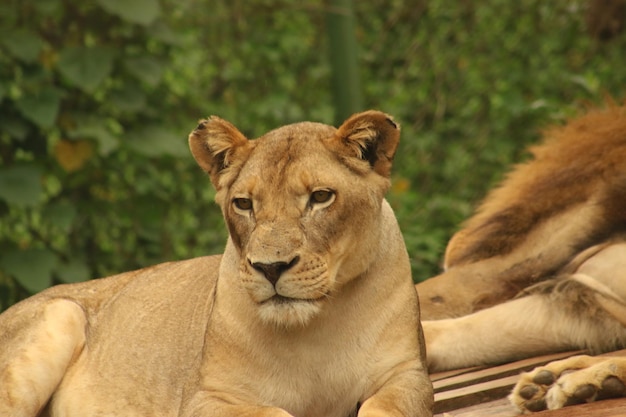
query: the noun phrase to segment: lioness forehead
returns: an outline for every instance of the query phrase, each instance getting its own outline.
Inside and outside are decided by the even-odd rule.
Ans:
[[[268,153],[277,152],[282,152],[276,156],[284,157],[286,152],[288,156],[297,157],[302,154],[304,150],[314,151],[323,148],[322,140],[330,137],[335,134],[336,128],[325,124],[310,122],[300,122],[275,129],[255,140],[257,149],[253,153],[262,153],[265,157]]]
[[[254,140],[255,146],[241,172],[241,177],[255,176],[271,183],[285,183],[289,180],[304,180],[303,176],[312,175],[316,172],[322,172],[328,170],[330,160],[335,159],[322,141],[331,137],[337,132],[334,127],[318,123],[303,122],[282,127],[271,131],[259,138]]]

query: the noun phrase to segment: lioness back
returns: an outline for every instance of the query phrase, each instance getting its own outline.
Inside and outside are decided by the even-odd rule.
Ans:
[[[87,318],[84,339],[72,354],[69,368],[51,399],[49,413],[54,416],[95,415],[103,410],[102,403],[110,410],[126,410],[124,416],[145,415],[177,415],[183,385],[204,341],[204,332],[212,303],[212,293],[220,257],[214,256],[163,264],[98,280],[53,287],[12,307],[0,316],[0,375],[4,377],[17,375],[11,368],[24,369],[34,368],[28,374],[32,390],[44,386],[51,371],[40,365],[36,370],[37,355],[50,355],[55,351],[51,345],[57,338],[41,338],[42,346],[38,349],[27,349],[21,345],[38,336],[32,327],[34,321],[44,321],[48,332],[57,331],[70,333],[72,321],[60,319],[73,312],[72,307],[78,306]],[[0,394],[0,410],[4,411],[3,398]]]
[[[384,199],[400,128],[384,113],[369,111],[351,117],[338,129],[322,124],[305,122],[286,126],[249,141],[232,124],[215,117],[205,120],[190,135],[190,146],[197,163],[209,174],[230,235],[223,255],[169,263],[96,281],[50,289],[10,309],[0,319],[3,348],[0,360],[0,415],[35,416],[41,411],[53,417],[101,415],[132,416],[218,416],[333,417],[390,415],[417,416],[431,415],[432,389],[426,371],[416,292],[413,287],[407,253],[394,214]]]

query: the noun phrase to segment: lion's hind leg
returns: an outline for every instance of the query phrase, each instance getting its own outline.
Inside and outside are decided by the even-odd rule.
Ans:
[[[626,357],[594,357],[583,355],[556,361],[522,374],[509,398],[521,411],[540,411],[546,409],[557,409],[565,406],[609,398],[621,397],[626,395]]]
[[[44,408],[62,379],[69,366],[82,350],[85,343],[85,331],[87,322],[84,310],[75,302],[64,299],[49,299],[34,297],[16,305],[0,316],[0,416],[25,417],[35,417]]]

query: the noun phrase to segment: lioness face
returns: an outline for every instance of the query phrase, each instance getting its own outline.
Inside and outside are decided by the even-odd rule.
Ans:
[[[211,138],[220,137],[219,143],[235,143],[221,161],[220,175],[212,174],[212,181],[218,190],[216,199],[221,206],[232,240],[240,255],[240,282],[258,308],[258,313],[265,323],[282,326],[305,325],[322,312],[324,304],[332,302],[334,294],[365,271],[380,235],[379,219],[383,197],[389,185],[386,168],[373,165],[374,157],[364,158],[366,142],[359,153],[348,143],[355,127],[338,129],[318,123],[298,123],[272,131],[258,139],[249,141],[227,122],[213,117],[203,128],[195,131],[211,143]],[[368,141],[382,135],[371,120],[365,134],[360,126],[359,134]],[[388,118],[374,120],[397,133],[397,127]],[[205,166],[198,161],[210,174],[213,166]],[[388,158],[389,164],[395,150],[395,144]],[[386,152],[382,146],[373,152]]]
[[[363,195],[359,192],[366,188],[362,177],[352,172],[325,148],[322,139],[332,137],[333,131],[322,125],[310,124],[293,129],[280,129],[260,139],[238,177],[227,191],[224,201],[224,213],[232,238],[241,252],[241,280],[253,300],[258,303],[260,316],[267,322],[286,325],[306,324],[345,282],[362,272],[358,260],[368,258],[367,243],[368,233],[376,234],[376,223],[382,200],[382,190]],[[350,247],[345,242],[364,241],[364,246]],[[353,209],[363,210],[364,216],[350,217]],[[348,276],[338,276],[338,270],[346,271],[345,263],[349,263]],[[269,170],[264,161],[281,161]]]

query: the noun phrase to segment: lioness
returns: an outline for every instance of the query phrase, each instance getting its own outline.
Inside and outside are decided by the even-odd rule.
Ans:
[[[199,166],[209,174],[230,233],[224,254],[164,264],[85,283],[53,287],[10,308],[0,318],[0,416],[151,416],[218,417],[267,416],[338,417],[431,416],[432,388],[425,369],[417,296],[411,279],[408,256],[394,214],[384,198],[399,137],[399,127],[383,112],[369,111],[351,117],[339,128],[307,122],[284,126],[255,140],[247,140],[232,124],[215,117],[202,121],[189,137],[191,150]]]
[[[576,349],[588,349],[595,353],[626,347],[626,107],[611,106],[605,110],[596,110],[565,125],[546,131],[546,142],[533,148],[533,159],[516,167],[501,185],[489,194],[476,213],[451,240],[446,250],[445,273],[418,285],[430,370],[442,370],[480,364],[499,363],[541,354]],[[626,392],[626,358],[608,360],[586,357],[577,357],[549,365],[523,376],[511,398],[523,410],[534,411]],[[584,369],[573,373],[564,372],[573,369]]]

